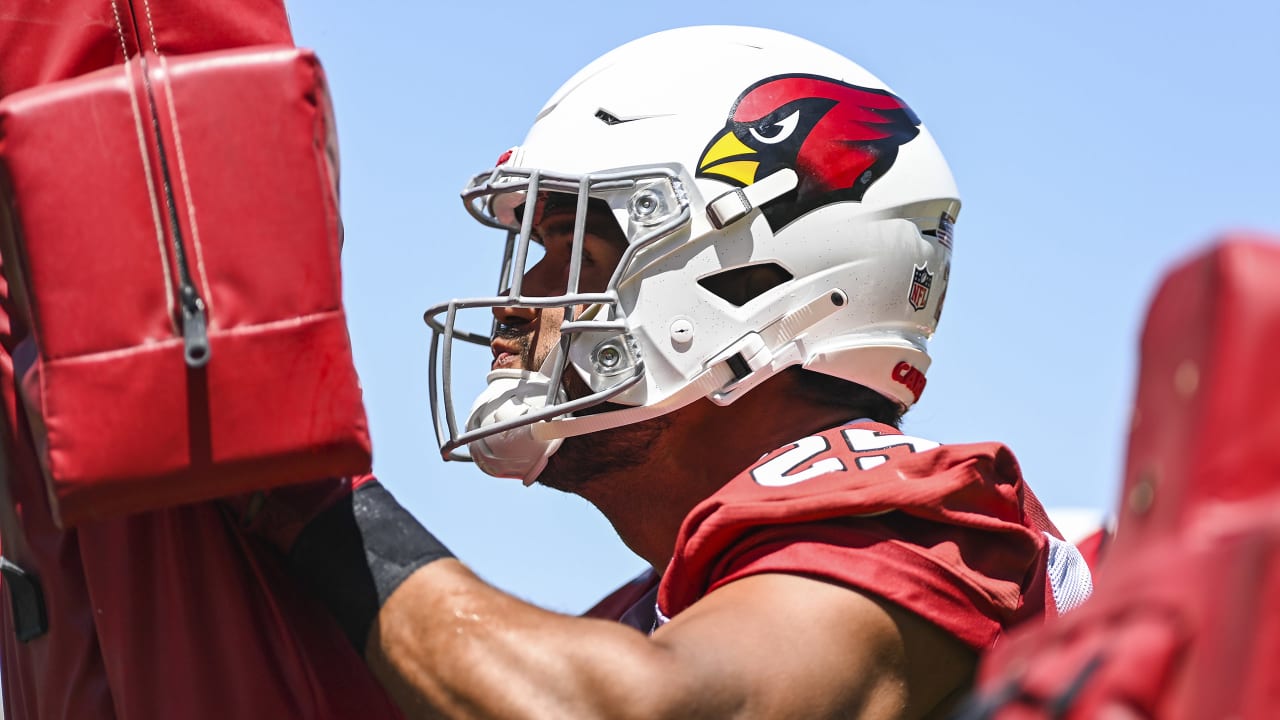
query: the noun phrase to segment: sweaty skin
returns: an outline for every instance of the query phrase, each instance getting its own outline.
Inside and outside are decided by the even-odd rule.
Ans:
[[[365,658],[409,718],[944,718],[970,681],[976,658],[961,642],[914,614],[861,592],[812,578],[777,573],[749,576],[713,591],[649,636],[615,622],[561,615],[535,607],[486,584],[456,560],[439,560],[418,570],[393,593],[380,612],[370,634]],[[848,420],[843,411],[798,400],[791,375],[782,372],[727,408],[699,400],[649,427],[631,426],[566,441],[538,481],[577,492],[608,516],[624,542],[661,572],[671,557],[678,528],[692,507],[762,455],[799,437]],[[538,367],[559,337],[561,310],[497,310],[500,329],[493,345],[495,367]],[[536,224],[546,254],[525,276],[526,294],[550,294],[564,290],[572,226],[572,213],[551,213]],[[624,247],[610,216],[589,225],[581,289],[602,289]]]

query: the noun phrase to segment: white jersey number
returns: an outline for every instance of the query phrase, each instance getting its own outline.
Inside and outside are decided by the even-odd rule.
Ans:
[[[793,447],[751,470],[752,478],[762,486],[781,487],[799,483],[827,473],[843,471],[848,468],[839,457],[827,457],[818,460],[806,469],[797,472],[798,468],[831,449],[826,439],[820,436],[810,436],[797,441]],[[853,459],[859,469],[869,470],[887,461],[890,457],[889,450],[893,448],[904,448],[910,452],[921,452],[938,447],[940,443],[911,436],[892,434],[880,434],[871,430],[852,428],[843,430],[842,434],[850,450],[858,456]]]

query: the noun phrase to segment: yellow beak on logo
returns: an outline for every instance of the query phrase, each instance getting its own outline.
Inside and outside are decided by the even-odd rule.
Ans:
[[[698,162],[698,176],[719,177],[739,186],[748,186],[755,182],[760,161],[752,159],[758,155],[756,151],[739,140],[730,127],[726,129],[710,143]]]

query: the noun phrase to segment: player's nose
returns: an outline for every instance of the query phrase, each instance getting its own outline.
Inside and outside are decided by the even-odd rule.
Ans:
[[[498,306],[493,308],[493,314],[496,321],[501,325],[525,325],[532,322],[536,319],[538,311],[537,309],[525,306]]]
[[[544,257],[524,274],[521,285],[522,294],[530,296],[546,296],[565,294],[568,277],[568,263],[549,257]]]

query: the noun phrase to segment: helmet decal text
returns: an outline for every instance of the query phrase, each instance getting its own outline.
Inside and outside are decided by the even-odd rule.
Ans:
[[[917,403],[927,383],[924,373],[906,361],[899,361],[892,371],[893,380],[907,387],[911,392]]]

